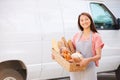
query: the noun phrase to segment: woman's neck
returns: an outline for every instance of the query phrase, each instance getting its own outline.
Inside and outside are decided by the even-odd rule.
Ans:
[[[84,29],[83,32],[84,35],[89,35],[91,31],[90,29]]]
[[[90,29],[88,30],[83,30],[82,37],[81,35],[81,40],[88,40],[90,37],[91,30]]]

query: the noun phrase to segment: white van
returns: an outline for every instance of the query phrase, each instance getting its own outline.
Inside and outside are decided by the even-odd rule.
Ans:
[[[92,0],[39,0],[0,0],[0,80],[33,80],[37,79],[41,80],[57,78],[66,77],[70,76],[68,75],[70,74],[66,71],[58,64],[53,60],[51,58],[51,42],[52,38],[59,39],[63,36],[67,39],[71,39],[74,34],[78,31],[77,23],[78,15],[82,12],[89,12],[92,16],[97,28],[99,33],[100,33],[105,44],[105,45],[104,49],[103,47],[102,58],[100,62],[100,66],[97,69],[98,73],[101,72],[112,71],[116,71],[117,78],[120,78],[120,45],[120,21],[119,17],[115,17],[109,9],[104,5],[104,1]]]

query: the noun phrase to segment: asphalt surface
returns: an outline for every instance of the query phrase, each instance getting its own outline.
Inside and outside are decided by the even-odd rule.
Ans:
[[[117,80],[115,74],[116,73],[100,73],[102,74],[98,74],[98,80]]]
[[[98,80],[117,80],[115,76],[115,73],[99,73],[98,76]],[[55,80],[70,80],[69,76],[68,78],[56,79],[52,79]]]

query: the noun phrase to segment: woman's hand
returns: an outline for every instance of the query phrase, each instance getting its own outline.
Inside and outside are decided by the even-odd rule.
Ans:
[[[55,57],[53,53],[51,55],[52,59],[55,59]]]
[[[83,58],[80,62],[80,66],[83,67],[88,65],[89,63],[89,59],[87,58]]]
[[[75,57],[71,59],[73,60],[73,61],[77,63],[78,63],[82,60],[78,57],[79,58]]]

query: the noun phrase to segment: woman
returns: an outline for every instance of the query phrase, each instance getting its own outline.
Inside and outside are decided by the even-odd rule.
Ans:
[[[78,18],[78,26],[81,31],[81,32],[76,33],[73,38],[73,43],[77,52],[78,50],[84,57],[80,63],[80,66],[87,66],[86,70],[78,72],[70,72],[70,79],[73,80],[97,80],[97,74],[95,69],[97,65],[98,67],[98,61],[100,60],[101,56],[101,51],[104,45],[104,43],[103,43],[99,34],[96,29],[93,21],[91,16],[87,13],[83,12],[85,13],[81,13]]]

